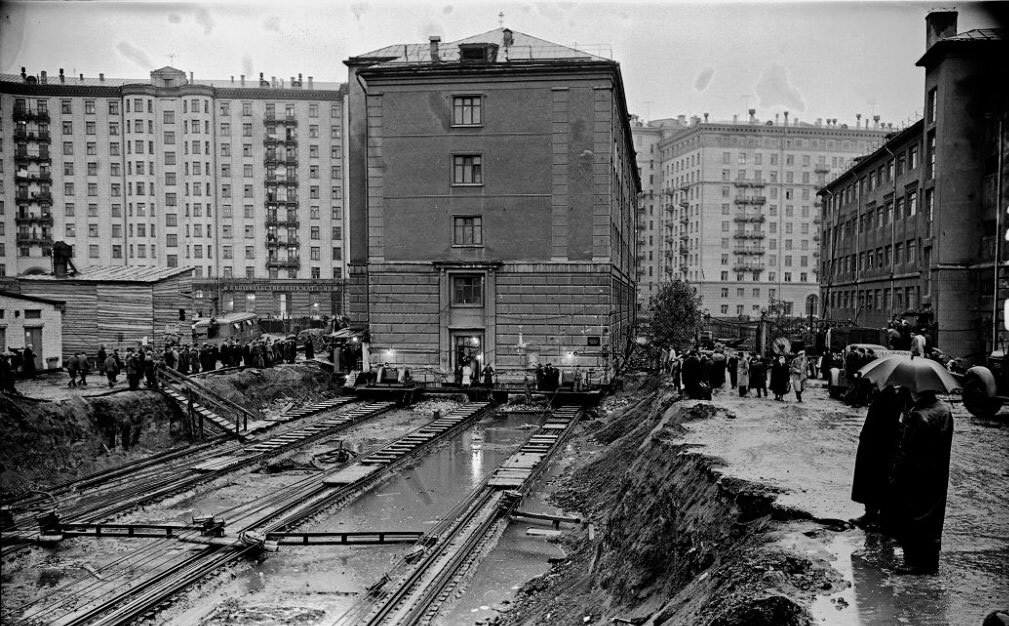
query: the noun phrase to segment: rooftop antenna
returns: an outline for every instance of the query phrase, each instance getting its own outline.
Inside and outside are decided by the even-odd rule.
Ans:
[[[501,12],[498,13],[499,23],[499,28],[504,26],[503,25],[504,14],[502,10]]]

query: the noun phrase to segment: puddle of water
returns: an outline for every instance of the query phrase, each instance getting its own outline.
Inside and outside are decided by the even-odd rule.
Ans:
[[[994,555],[984,551],[976,553],[943,552],[939,573],[932,576],[895,575],[894,571],[902,562],[901,550],[896,543],[875,534],[866,534],[860,531],[850,531],[833,536],[826,548],[837,557],[832,566],[841,573],[850,586],[839,593],[818,596],[811,609],[816,623],[843,626],[889,626],[895,624],[933,625],[964,624],[980,624],[987,611],[1006,605],[1006,584],[991,579],[990,572],[977,567]]]
[[[530,436],[531,431],[521,427],[538,422],[539,417],[527,415],[502,416],[482,420],[411,466],[403,469],[344,509],[304,530],[312,532],[365,531],[426,531],[471,491]],[[241,573],[235,583],[243,602],[282,603],[286,598],[323,608],[331,616],[339,615],[351,606],[360,592],[383,574],[411,545],[405,545],[342,547],[338,546],[294,547],[285,546],[262,563]],[[520,552],[534,552],[544,559],[542,544],[530,542],[519,547]]]

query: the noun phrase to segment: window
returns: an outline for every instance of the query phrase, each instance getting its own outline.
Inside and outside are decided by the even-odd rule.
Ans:
[[[453,158],[453,176],[452,183],[458,185],[482,185],[482,157],[479,155],[455,155]]]
[[[119,101],[110,100],[108,103],[108,111],[109,115],[119,115]]]
[[[309,138],[319,138],[319,125],[309,125]]]
[[[318,117],[318,104],[309,104],[309,117],[314,118]]]
[[[313,240],[320,240],[320,226],[311,226],[310,231],[310,238]]]
[[[482,306],[483,302],[483,275],[452,275],[452,306]]]
[[[245,246],[245,259],[250,260],[255,259],[255,250],[254,246]]]
[[[73,146],[72,142],[63,142],[63,155],[73,155]]]
[[[454,228],[453,237],[453,245],[460,246],[482,246],[482,217],[471,216],[473,217],[453,217]]]
[[[252,123],[243,123],[242,128],[242,135],[246,137],[252,137]]]
[[[926,122],[933,125],[936,121],[937,95],[937,88],[932,88],[928,93],[927,99],[926,116]]]
[[[479,96],[455,96],[453,99],[453,125],[460,126],[477,126],[482,125],[482,98]]]

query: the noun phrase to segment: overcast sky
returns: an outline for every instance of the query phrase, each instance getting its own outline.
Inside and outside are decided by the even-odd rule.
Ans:
[[[319,81],[347,81],[343,60],[390,44],[426,42],[430,34],[449,42],[498,27],[502,11],[504,26],[544,39],[612,57],[621,64],[630,111],[650,119],[709,112],[713,119],[726,119],[753,106],[764,119],[786,110],[799,119],[811,121],[818,117],[853,121],[856,113],[881,115],[883,121],[898,123],[921,111],[923,71],[914,64],[924,51],[925,15],[935,4],[900,2],[689,3],[685,2],[426,2],[318,2],[307,0],[274,0],[259,3],[126,1],[3,2],[0,6],[0,72],[56,73],[61,66],[69,73],[122,78],[146,78],[150,70],[169,64],[206,79],[263,73],[287,78],[300,72]],[[987,4],[959,4],[958,31],[1000,25]]]

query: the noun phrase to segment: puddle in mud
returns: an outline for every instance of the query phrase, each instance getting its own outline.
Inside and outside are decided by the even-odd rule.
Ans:
[[[839,593],[818,596],[811,608],[815,623],[843,626],[888,626],[896,624],[931,625],[935,626],[952,624],[977,625],[990,610],[1006,605],[1007,584],[994,580],[981,567],[990,567],[989,559],[999,558],[998,553],[978,552],[943,552],[939,573],[932,576],[895,575],[894,571],[902,562],[901,550],[896,542],[874,534],[867,535],[857,530],[835,535],[827,544],[827,549],[837,557],[832,565],[851,585]]]

